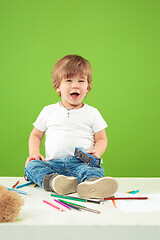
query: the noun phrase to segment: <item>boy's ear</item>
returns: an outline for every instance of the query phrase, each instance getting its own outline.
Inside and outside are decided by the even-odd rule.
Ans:
[[[87,94],[88,94],[90,90],[88,86],[87,89]]]
[[[55,89],[57,93],[60,93],[60,88],[58,87]]]

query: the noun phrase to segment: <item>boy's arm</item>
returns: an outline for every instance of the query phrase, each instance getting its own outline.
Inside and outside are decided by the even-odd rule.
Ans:
[[[41,131],[34,127],[30,135],[29,140],[29,157],[28,157],[26,162],[25,165],[26,166],[29,161],[37,159],[42,159],[40,160],[45,161],[44,157],[40,154],[40,151],[41,141],[43,137],[45,132]]]
[[[95,136],[95,144],[94,148],[89,150],[88,153],[91,153],[99,157],[105,152],[107,145],[107,138],[106,134],[105,129],[104,129],[100,131],[96,133],[95,132],[94,138]]]

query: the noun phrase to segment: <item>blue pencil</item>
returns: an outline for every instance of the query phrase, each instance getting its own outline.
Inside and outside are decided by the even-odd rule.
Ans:
[[[7,188],[7,190],[12,191],[18,192],[19,194],[30,195],[28,193],[21,191],[15,189]]]
[[[79,207],[75,206],[74,206],[71,204],[67,203],[60,199],[59,200],[59,201],[72,208],[76,210],[81,211],[81,209]]]
[[[136,190],[129,193],[130,194],[134,194],[139,192],[139,190]]]
[[[28,182],[30,183],[21,184],[23,185],[19,185],[15,188],[17,189],[27,186],[31,184],[33,184],[33,182]]]

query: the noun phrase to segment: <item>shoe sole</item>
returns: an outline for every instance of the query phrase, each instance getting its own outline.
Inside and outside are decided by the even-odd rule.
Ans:
[[[116,191],[117,191],[118,187],[118,183],[111,177],[104,177],[99,179],[98,179],[94,181],[83,182],[78,185],[77,190],[78,195],[82,198],[103,198],[113,196]]]
[[[79,183],[78,179],[75,177],[68,177],[63,175],[59,175],[54,178],[53,179],[50,185],[51,185],[51,186],[54,190],[57,193],[62,195],[66,195],[70,193],[74,193],[77,192],[77,186]]]

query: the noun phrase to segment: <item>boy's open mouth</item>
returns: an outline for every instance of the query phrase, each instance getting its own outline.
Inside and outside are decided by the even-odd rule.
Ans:
[[[78,97],[80,94],[76,92],[74,92],[70,94],[72,97]]]

